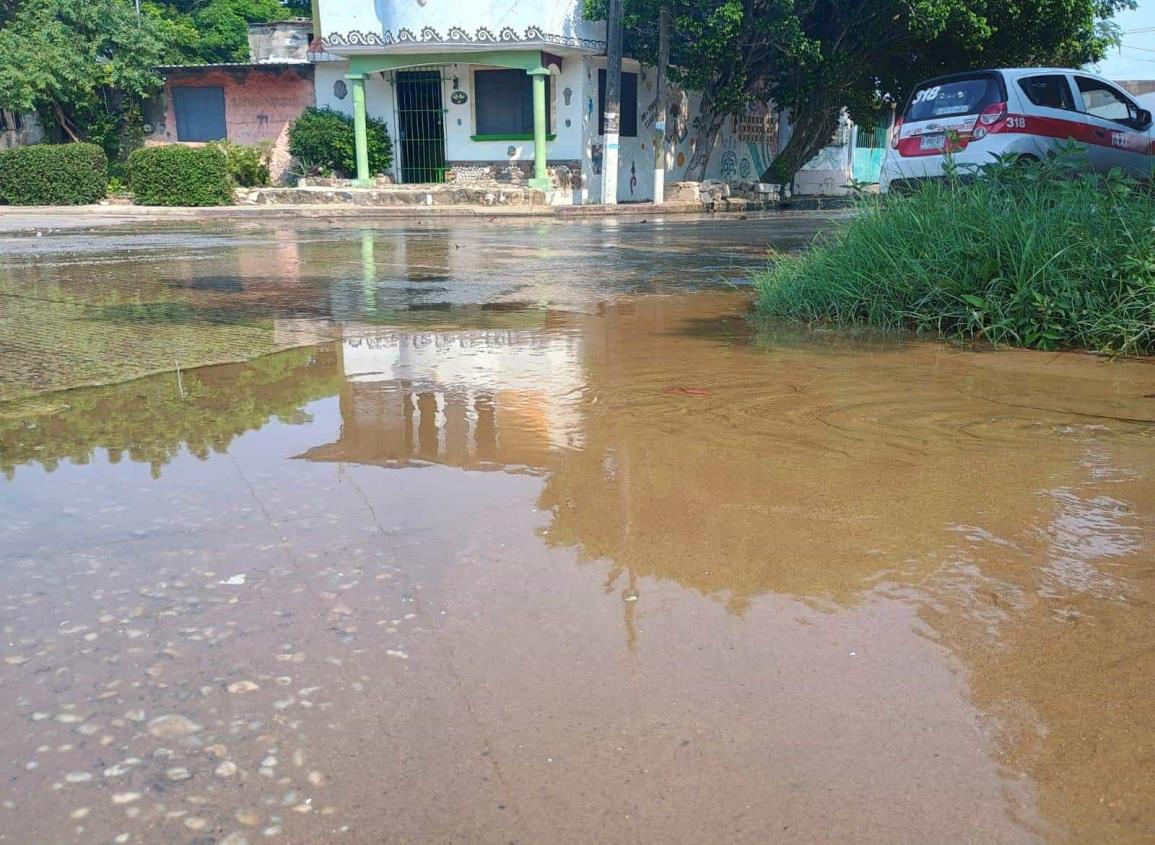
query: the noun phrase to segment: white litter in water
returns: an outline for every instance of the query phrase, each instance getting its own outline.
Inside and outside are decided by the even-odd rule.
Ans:
[[[233,586],[244,585],[246,582],[246,574],[237,574],[225,580],[218,581],[217,583],[221,585]]]

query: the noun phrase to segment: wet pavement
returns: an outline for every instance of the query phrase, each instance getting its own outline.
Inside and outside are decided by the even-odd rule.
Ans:
[[[45,288],[107,302],[175,302],[218,311],[218,323],[177,311],[169,322],[198,345],[228,318],[309,344],[255,359],[0,403],[0,625],[0,842],[213,845],[272,843],[1142,843],[1155,840],[1155,365],[1025,352],[975,352],[869,335],[750,326],[747,290],[720,281],[806,240],[814,228],[698,221],[628,230],[599,223],[470,230],[446,239],[360,230],[163,234],[157,244],[62,237],[40,277],[46,253],[5,253],[0,280],[25,301]],[[73,352],[23,342],[66,368]],[[14,396],[34,382],[8,378]]]
[[[581,222],[489,220],[359,224],[340,219],[269,228],[251,224],[205,223],[191,230],[161,223],[147,229],[116,229],[0,239],[0,401],[61,389],[206,364],[240,360],[333,338],[331,324],[351,319],[393,323],[458,321],[462,314],[545,308],[588,309],[615,295],[710,288],[766,261],[768,243],[780,250],[800,249],[836,216],[797,213],[747,221],[704,218],[614,218]]]

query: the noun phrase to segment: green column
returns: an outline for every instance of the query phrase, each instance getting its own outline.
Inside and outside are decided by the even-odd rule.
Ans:
[[[376,312],[376,279],[375,240],[372,232],[364,232],[361,236],[361,251],[363,275],[363,303],[364,313],[372,314]]]
[[[533,81],[534,141],[534,176],[530,181],[530,187],[543,191],[550,189],[551,185],[547,170],[547,120],[546,81],[551,73],[545,68],[540,67],[528,71]]]
[[[366,187],[372,185],[369,170],[367,131],[367,115],[365,91],[365,78],[363,74],[349,74],[346,78],[351,82],[354,119],[356,161],[357,170],[356,181],[359,186]]]

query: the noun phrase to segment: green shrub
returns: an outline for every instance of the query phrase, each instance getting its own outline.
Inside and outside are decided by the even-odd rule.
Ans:
[[[856,218],[803,256],[785,259],[755,278],[761,316],[838,324],[861,324],[1044,349],[1083,347],[1114,354],[1155,353],[1155,200],[1135,183],[1117,172],[1105,177],[1083,171],[1070,149],[1039,163],[997,162],[970,180],[955,174],[943,182],[928,182],[908,197],[888,196],[864,201]]]
[[[354,176],[356,172],[356,164],[353,117],[328,108],[309,108],[291,125],[289,131],[290,151],[309,171]],[[392,142],[384,121],[368,118],[368,135],[369,173],[378,174],[388,171],[392,164]]]
[[[193,147],[177,145],[168,145],[142,148],[132,153],[128,163],[128,177],[137,203],[144,205],[177,206],[210,206],[231,204],[233,200],[233,185],[229,173],[227,156],[216,146]]]
[[[272,152],[272,145],[268,143],[255,146],[239,145],[226,140],[218,142],[213,145],[219,148],[226,158],[229,175],[235,185],[241,187],[260,187],[269,186],[271,177],[270,168]]]
[[[94,203],[105,197],[108,178],[108,160],[103,150],[96,145],[81,143],[55,145],[45,144],[20,147],[0,152],[0,200],[13,205],[77,205]]]

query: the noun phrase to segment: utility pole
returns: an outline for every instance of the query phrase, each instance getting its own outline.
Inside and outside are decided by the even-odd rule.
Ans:
[[[619,148],[620,144],[621,72],[623,45],[622,0],[609,0],[607,23],[607,56],[606,91],[604,113],[604,148],[602,175],[602,203],[612,205],[617,204]]]
[[[654,123],[653,146],[655,157],[653,202],[658,205],[664,202],[666,158],[666,127],[667,113],[666,80],[668,71],[670,44],[670,14],[668,6],[663,5],[660,10],[659,19],[659,43],[656,91],[658,107]]]
[[[314,39],[320,41],[322,38],[321,20],[319,4],[319,0],[311,0],[311,18],[313,23],[314,33]]]

